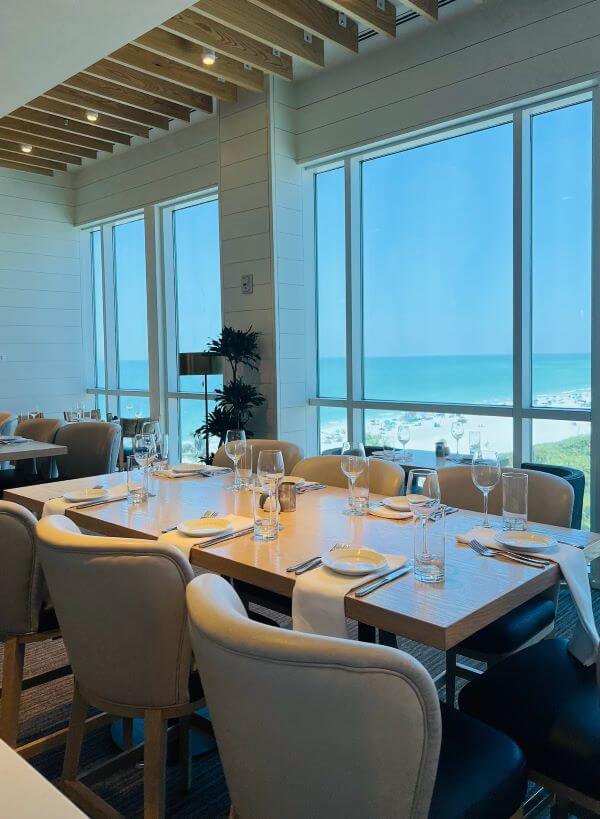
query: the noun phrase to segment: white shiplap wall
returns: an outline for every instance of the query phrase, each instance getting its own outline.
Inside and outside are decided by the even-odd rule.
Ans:
[[[22,412],[38,407],[48,415],[62,416],[63,410],[72,408],[83,396],[83,352],[79,248],[78,232],[73,225],[72,193],[68,176],[59,172],[52,178],[0,168],[0,411]]]

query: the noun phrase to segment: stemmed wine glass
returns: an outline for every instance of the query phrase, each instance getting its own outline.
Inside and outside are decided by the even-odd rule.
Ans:
[[[475,486],[483,493],[484,501],[484,514],[483,527],[491,528],[488,518],[488,497],[490,492],[499,482],[501,473],[498,453],[490,451],[481,451],[474,455],[472,463],[472,479]]]
[[[257,464],[257,475],[261,483],[271,489],[276,490],[279,483],[284,476],[285,471],[283,456],[281,450],[262,450],[259,454]]]
[[[409,425],[405,424],[401,424],[398,428],[397,433],[397,437],[403,448],[401,454],[403,459],[406,460],[408,454],[406,448],[407,443],[410,441],[410,429]]]
[[[143,472],[144,480],[143,494],[147,497],[148,487],[148,474],[150,466],[156,457],[156,441],[154,435],[150,434],[136,434],[133,439],[133,456],[136,462]]]
[[[227,430],[225,442],[225,450],[227,455],[234,462],[234,483],[227,488],[234,491],[238,491],[243,488],[239,477],[238,464],[246,449],[246,434],[244,430],[236,429]]]
[[[457,450],[456,453],[458,456],[459,452],[459,440],[463,437],[464,433],[464,422],[459,419],[453,422],[451,428],[451,433],[456,441]]]
[[[367,466],[367,459],[365,453],[364,445],[359,442],[344,442],[341,454],[341,469],[348,479],[349,489],[349,507],[343,514],[350,515],[358,515],[363,513],[355,508],[355,487],[356,481],[365,470]]]

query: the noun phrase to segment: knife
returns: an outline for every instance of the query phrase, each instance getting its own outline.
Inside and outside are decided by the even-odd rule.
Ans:
[[[255,527],[252,526],[247,528],[230,533],[221,537],[209,540],[206,542],[197,542],[192,545],[199,548],[204,548],[219,544],[226,541],[251,533]]]
[[[366,585],[360,586],[354,592],[356,597],[362,598],[383,586],[399,578],[408,573],[412,570],[412,565],[406,565],[385,575]]]

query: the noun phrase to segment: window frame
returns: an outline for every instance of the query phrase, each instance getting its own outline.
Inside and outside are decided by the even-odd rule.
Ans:
[[[308,164],[304,170],[306,188],[311,191],[314,209],[312,215],[314,224],[317,174],[343,164],[345,170],[346,252],[346,359],[347,399],[331,399],[318,396],[316,386],[309,404],[317,420],[311,429],[313,450],[320,451],[320,407],[346,408],[349,440],[365,441],[364,410],[407,411],[509,417],[513,419],[513,460],[516,465],[533,458],[532,420],[591,421],[591,528],[596,530],[600,524],[600,401],[593,396],[600,396],[600,353],[593,352],[600,349],[600,157],[592,150],[592,245],[591,260],[592,282],[591,305],[592,409],[554,408],[535,407],[532,403],[531,355],[532,351],[531,319],[532,269],[531,226],[532,218],[532,119],[535,115],[589,101],[592,105],[592,144],[597,145],[600,139],[600,111],[598,86],[588,89],[568,92],[540,101],[507,106],[502,110],[472,117],[460,122],[440,124],[416,134],[393,140],[374,150],[356,149],[333,162]],[[506,123],[513,123],[513,405],[482,405],[364,400],[362,265],[361,165],[365,161]],[[307,255],[316,282],[316,243],[313,236]],[[318,367],[317,327],[315,321],[315,368]]]

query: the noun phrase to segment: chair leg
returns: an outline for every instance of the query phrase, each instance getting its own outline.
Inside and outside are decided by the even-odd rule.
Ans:
[[[555,802],[551,809],[550,813],[551,819],[568,819],[569,813],[568,809],[569,805],[568,800],[563,797],[557,796]]]
[[[123,746],[124,750],[130,750],[133,746],[133,718],[123,718],[122,722],[123,728]]]
[[[179,734],[179,757],[180,787],[183,792],[189,791],[191,787],[191,759],[190,736],[191,716],[180,717],[178,726]]]
[[[446,674],[445,678],[446,696],[446,703],[452,707],[455,705],[456,685],[456,649],[451,649],[446,652]]]
[[[70,719],[67,736],[62,776],[62,782],[76,780],[79,768],[81,750],[86,728],[86,721],[88,710],[88,704],[84,699],[79,690],[77,683],[75,682],[73,699]]]
[[[23,676],[25,649],[25,644],[20,642],[17,638],[11,638],[4,643],[4,658],[2,688],[2,695],[0,701],[0,738],[13,748],[17,747],[20,702],[23,683]]]
[[[160,708],[145,711],[144,779],[144,819],[163,819],[165,814],[165,791],[167,736],[167,720],[163,718]]]

